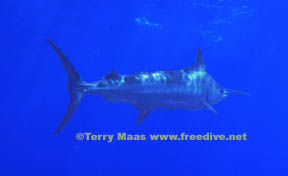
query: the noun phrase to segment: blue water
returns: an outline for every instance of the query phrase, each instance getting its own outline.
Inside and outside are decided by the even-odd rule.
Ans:
[[[39,1],[34,0],[20,1],[1,0],[0,5],[1,27],[1,57],[0,72],[2,76],[0,117],[1,129],[1,152],[0,167],[1,175],[94,175],[98,176],[119,175],[230,175],[284,175],[288,167],[287,98],[287,5],[286,1],[210,0],[176,0],[118,1],[114,0],[96,1],[89,0]],[[199,111],[179,110],[163,111],[155,110],[140,126],[136,126],[137,108],[119,103],[110,104],[102,98],[92,95],[86,95],[69,123],[59,135],[52,136],[64,115],[69,98],[66,74],[56,54],[46,42],[47,38],[55,42],[63,51],[71,61],[84,80],[89,81],[96,81],[114,69],[120,74],[127,74],[148,70],[162,70],[182,68],[192,65],[195,61],[198,46],[202,49],[207,69],[219,84],[229,88],[249,92],[252,96],[233,95],[213,107],[219,112],[217,116],[205,108]],[[74,136],[78,132],[89,132],[97,134],[115,134],[122,131],[131,134],[179,134],[183,132],[190,134],[205,134],[209,132],[217,134],[238,134],[247,133],[248,141],[114,141],[110,143],[103,141],[77,141]]]

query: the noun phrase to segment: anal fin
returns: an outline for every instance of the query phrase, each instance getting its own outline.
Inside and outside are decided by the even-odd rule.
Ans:
[[[141,124],[142,121],[148,116],[149,116],[149,115],[152,111],[153,110],[146,108],[141,108],[143,107],[139,108],[138,109],[138,116],[136,124],[137,125]]]

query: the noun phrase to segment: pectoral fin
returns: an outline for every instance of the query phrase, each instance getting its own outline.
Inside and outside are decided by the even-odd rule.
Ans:
[[[138,118],[136,124],[137,125],[139,125],[148,115],[149,117],[149,114],[153,111],[151,109],[145,108],[138,108]]]
[[[203,102],[204,105],[210,110],[217,115],[218,114],[216,110],[215,110],[213,106],[206,102]]]

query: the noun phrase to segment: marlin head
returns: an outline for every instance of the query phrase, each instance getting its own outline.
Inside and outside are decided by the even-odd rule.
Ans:
[[[227,97],[231,95],[232,94],[236,94],[249,96],[249,94],[245,92],[240,91],[227,88],[225,88],[217,84],[214,85],[209,87],[208,90],[207,99],[210,104],[215,104],[222,100],[222,99]]]
[[[248,93],[240,91],[230,89],[226,88],[223,87],[216,82],[213,77],[206,72],[206,65],[205,65],[202,53],[200,49],[198,49],[197,57],[196,59],[196,63],[191,67],[188,69],[192,68],[192,75],[191,73],[189,78],[190,78],[197,80],[197,77],[199,80],[203,79],[201,80],[203,81],[198,81],[200,84],[197,85],[193,83],[197,82],[197,81],[192,82],[192,86],[193,85],[197,88],[201,87],[202,89],[202,97],[201,104],[216,114],[217,114],[216,110],[211,106],[219,102],[224,98],[228,97],[230,94],[235,93],[233,94],[249,95]],[[197,76],[193,76],[194,73]]]

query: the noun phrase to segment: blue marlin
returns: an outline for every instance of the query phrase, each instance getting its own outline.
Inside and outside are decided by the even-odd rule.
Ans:
[[[65,69],[68,76],[68,88],[70,95],[70,99],[68,107],[60,125],[54,133],[54,135],[58,134],[68,122],[71,118],[84,95],[88,93],[101,96],[110,103],[118,102],[126,104],[132,105],[138,108],[138,118],[136,124],[138,125],[155,109],[180,109],[197,110],[206,108],[217,114],[216,110],[212,106],[220,101],[232,93],[247,95],[247,93],[222,87],[214,80],[212,76],[207,73],[201,50],[199,48],[197,54],[196,63],[193,65],[183,69],[156,71],[145,71],[127,75],[120,75],[114,71],[95,82],[84,82],[68,59],[58,47],[51,41],[48,40],[46,41],[54,48],[60,59]]]

